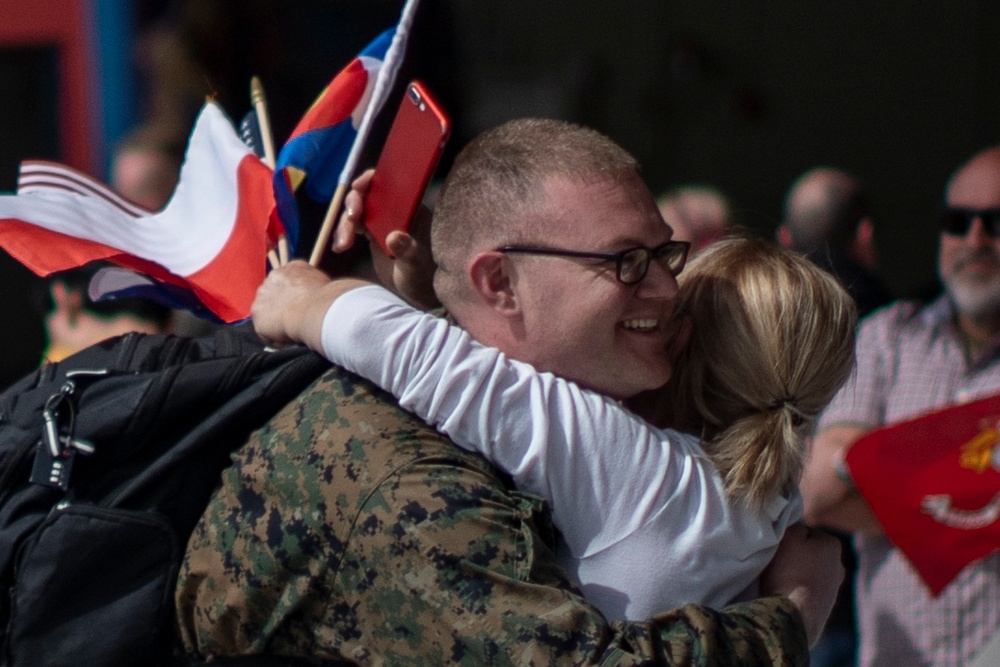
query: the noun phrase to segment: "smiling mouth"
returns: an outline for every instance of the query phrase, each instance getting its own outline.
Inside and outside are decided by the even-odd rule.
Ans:
[[[640,332],[648,332],[658,330],[658,319],[640,318],[634,318],[622,322],[622,326],[625,330]]]

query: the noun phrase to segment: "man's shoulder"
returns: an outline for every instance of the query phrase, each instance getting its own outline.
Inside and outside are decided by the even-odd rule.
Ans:
[[[335,365],[297,396],[252,437],[245,447],[265,449],[266,458],[300,461],[303,456],[316,461],[325,460],[339,464],[354,463],[353,468],[368,477],[370,483],[378,483],[378,479],[420,460],[435,459],[452,466],[476,471],[496,478],[497,482],[506,486],[508,481],[480,455],[458,448],[443,434],[399,406],[395,398],[371,383]]]
[[[420,630],[422,619],[399,601],[411,598],[413,585],[427,586],[428,595],[416,598],[454,605],[456,593],[444,588],[436,576],[424,578],[422,572],[464,573],[460,563],[469,549],[482,556],[478,564],[515,577],[534,562],[513,539],[521,535],[497,519],[516,522],[540,515],[540,504],[513,492],[508,482],[482,458],[457,447],[431,427],[398,407],[392,397],[357,377],[335,366],[294,399],[232,455],[232,461],[189,541],[177,584],[178,618],[187,652],[217,655],[256,652],[264,645],[290,653],[315,654],[317,632],[325,651],[352,653],[345,646],[375,646],[382,627]],[[369,602],[363,607],[355,606],[360,598]],[[433,569],[426,561],[434,553]]]
[[[947,301],[942,298],[928,302],[914,299],[899,299],[875,310],[864,318],[860,324],[860,332],[878,331],[895,339],[902,335],[928,331],[940,326],[948,321],[949,313]]]

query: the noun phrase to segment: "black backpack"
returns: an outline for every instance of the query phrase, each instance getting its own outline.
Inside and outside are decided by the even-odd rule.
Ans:
[[[58,363],[46,365],[0,394],[0,652],[0,667],[65,665],[114,666],[172,664],[177,641],[173,594],[179,564],[187,541],[234,449],[328,368],[329,363],[301,346],[268,352],[251,331],[228,328],[200,340],[162,335],[131,334],[101,342]]]

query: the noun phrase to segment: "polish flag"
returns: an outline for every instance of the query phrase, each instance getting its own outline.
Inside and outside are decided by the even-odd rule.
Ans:
[[[211,312],[226,323],[246,319],[257,288],[265,277],[268,239],[277,235],[270,219],[274,204],[271,172],[241,140],[228,119],[215,103],[206,103],[195,123],[176,190],[162,212],[151,212],[117,195],[105,185],[87,175],[60,164],[41,162],[23,162],[17,195],[0,196],[0,246],[34,272],[43,276],[103,259],[137,271],[166,284],[191,290]]]

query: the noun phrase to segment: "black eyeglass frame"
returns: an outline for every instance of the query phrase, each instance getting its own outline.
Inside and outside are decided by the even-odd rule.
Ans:
[[[675,259],[670,260],[666,267],[673,277],[680,274],[686,263],[691,246],[691,242],[671,240],[654,248],[642,246],[631,247],[618,252],[593,252],[569,250],[539,246],[508,245],[496,248],[495,252],[508,253],[533,254],[575,258],[596,259],[615,263],[617,280],[624,285],[634,285],[643,280],[648,270],[649,265],[653,260],[668,257],[674,252]],[[643,255],[638,261],[638,275],[628,281],[623,277],[622,270],[627,256],[640,251]]]
[[[962,207],[947,207],[941,212],[940,223],[941,231],[952,236],[964,237],[968,234],[976,218],[982,219],[983,228],[989,237],[995,239],[1000,238],[1000,208],[994,208],[978,209]]]

